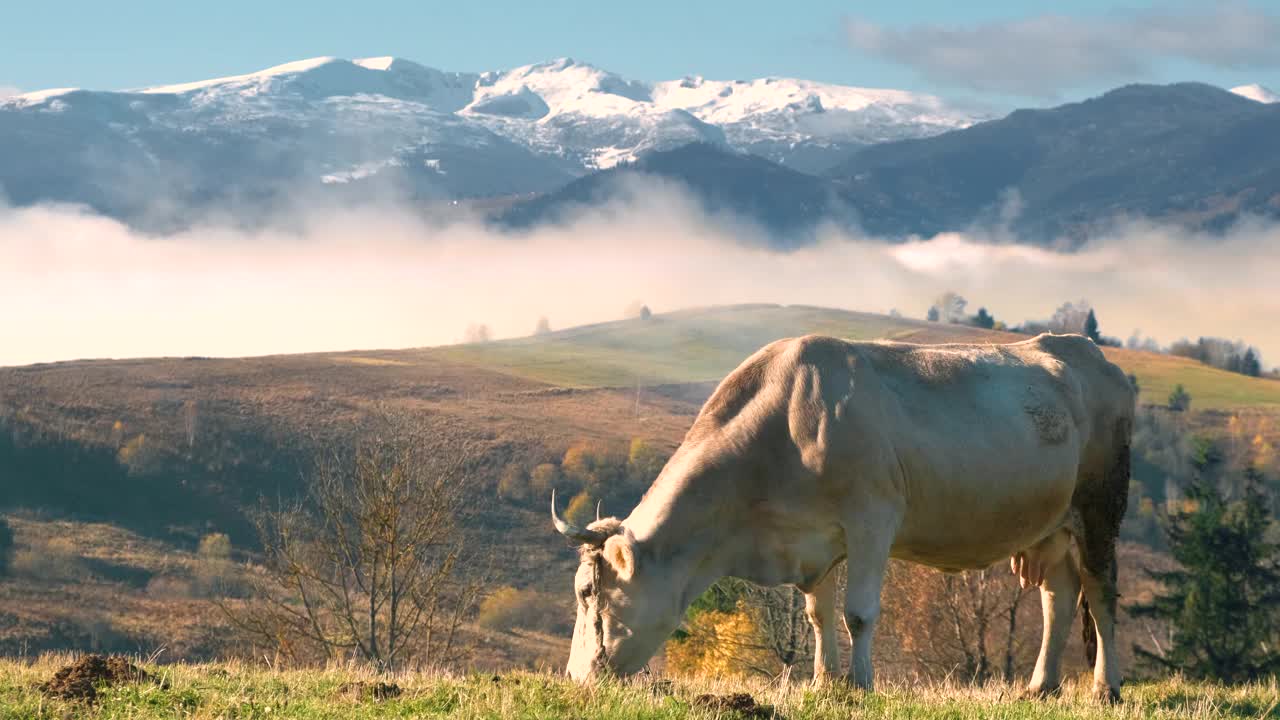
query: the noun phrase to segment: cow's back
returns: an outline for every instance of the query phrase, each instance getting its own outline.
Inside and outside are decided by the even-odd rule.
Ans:
[[[636,512],[661,517],[674,493],[699,497],[687,511],[700,518],[703,506],[718,504],[723,518],[752,517],[767,512],[774,526],[832,527],[867,503],[897,503],[904,519],[896,555],[941,567],[981,567],[1030,545],[1066,518],[1083,465],[1095,460],[1101,469],[1116,422],[1132,409],[1132,394],[1124,377],[1089,340],[1082,337],[1045,335],[1018,343],[926,345],[890,342],[851,342],[817,335],[781,340],[764,347],[727,376],[703,408],[681,446]],[[711,470],[722,469],[709,484],[697,479]]]
[[[823,366],[798,362],[796,376],[823,375],[829,436],[825,442],[824,483],[838,485],[851,504],[876,501],[867,494],[900,494],[904,518],[898,555],[943,567],[980,567],[1029,545],[1067,520],[1072,500],[1089,467],[1103,468],[1116,451],[1112,442],[1133,401],[1126,378],[1084,337],[1047,335],[1008,345],[957,344],[929,346],[888,342],[852,343],[810,338],[797,341],[808,348],[800,356],[822,360]],[[1114,496],[1111,486],[1098,486],[1099,496]],[[846,398],[831,392],[830,388],[848,387]]]

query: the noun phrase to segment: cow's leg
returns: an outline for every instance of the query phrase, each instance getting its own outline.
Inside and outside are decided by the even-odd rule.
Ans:
[[[1060,668],[1062,654],[1068,639],[1080,591],[1080,582],[1073,559],[1069,553],[1069,534],[1063,529],[1023,555],[1033,557],[1028,561],[1041,568],[1039,581],[1043,618],[1042,645],[1027,693],[1035,697],[1042,697],[1057,691],[1061,681]]]
[[[1089,633],[1089,620],[1091,615],[1096,646],[1094,669],[1093,693],[1098,699],[1108,702],[1119,702],[1121,679],[1114,633],[1118,594],[1117,589],[1115,543],[1113,538],[1106,548],[1095,548],[1091,552],[1085,552],[1081,571],[1083,592],[1087,602],[1085,618],[1085,633]]]
[[[844,617],[852,646],[852,657],[846,678],[860,688],[872,689],[874,681],[871,654],[874,629],[880,613],[880,596],[896,523],[889,511],[877,518],[864,515],[845,529],[848,545],[848,578]],[[859,532],[849,533],[849,527],[857,528]]]
[[[1121,677],[1114,634],[1118,597],[1116,543],[1127,500],[1130,471],[1130,423],[1126,419],[1116,423],[1114,440],[1109,457],[1097,475],[1082,477],[1072,501],[1081,526],[1081,534],[1077,537],[1081,558],[1081,580],[1086,603],[1084,616],[1086,649],[1095,641],[1093,693],[1098,699],[1109,702],[1119,702]]]
[[[822,685],[839,672],[839,649],[836,639],[835,593],[836,587],[835,572],[830,572],[825,579],[805,595],[806,615],[813,628],[815,636],[815,649],[813,682],[815,686]]]

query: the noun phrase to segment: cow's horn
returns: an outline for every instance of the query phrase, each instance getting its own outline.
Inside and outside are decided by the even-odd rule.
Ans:
[[[602,500],[598,500],[596,511],[596,521],[599,521],[601,518],[601,514]]]
[[[577,527],[560,518],[556,511],[555,492],[553,488],[551,502],[551,512],[554,525],[558,532],[570,539],[583,543],[597,546],[602,545],[607,538],[606,534],[601,532]]]

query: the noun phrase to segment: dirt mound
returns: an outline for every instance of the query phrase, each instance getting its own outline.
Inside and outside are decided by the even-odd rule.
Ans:
[[[733,713],[745,718],[771,718],[775,717],[772,707],[758,704],[750,694],[744,693],[735,693],[730,695],[720,696],[709,694],[698,695],[693,701],[694,705],[722,712]]]
[[[397,697],[402,693],[402,689],[394,683],[360,681],[342,684],[339,689],[340,693],[358,700],[366,700],[381,701]]]
[[[100,685],[111,685],[149,681],[154,680],[150,675],[130,662],[126,658],[117,656],[109,657],[97,654],[83,656],[73,663],[58,670],[52,678],[37,688],[48,697],[85,700],[91,702],[96,699],[97,689]]]

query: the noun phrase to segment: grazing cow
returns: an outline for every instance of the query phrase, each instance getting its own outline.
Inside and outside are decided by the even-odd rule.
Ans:
[[[1116,601],[1116,539],[1127,499],[1130,442],[1135,396],[1127,377],[1084,336],[1047,334],[1009,345],[956,344],[927,346],[892,342],[848,342],[819,335],[776,341],[751,356],[720,384],[655,482],[627,519],[605,518],[577,528],[552,513],[558,531],[582,545],[575,587],[578,612],[567,673],[577,680],[639,671],[680,622],[688,605],[717,579],[731,575],[763,585],[793,584],[805,594],[807,615],[816,634],[815,683],[839,673],[833,566],[848,558],[848,578],[843,617],[854,651],[847,679],[864,688],[872,687],[871,644],[886,565],[891,556],[948,571],[983,568],[1008,557],[1023,583],[1039,585],[1044,613],[1044,639],[1028,692],[1038,695],[1054,692],[1060,683],[1060,659],[1080,595],[1091,654],[1095,655],[1093,692],[1104,700],[1118,700],[1121,679],[1114,637]]]

